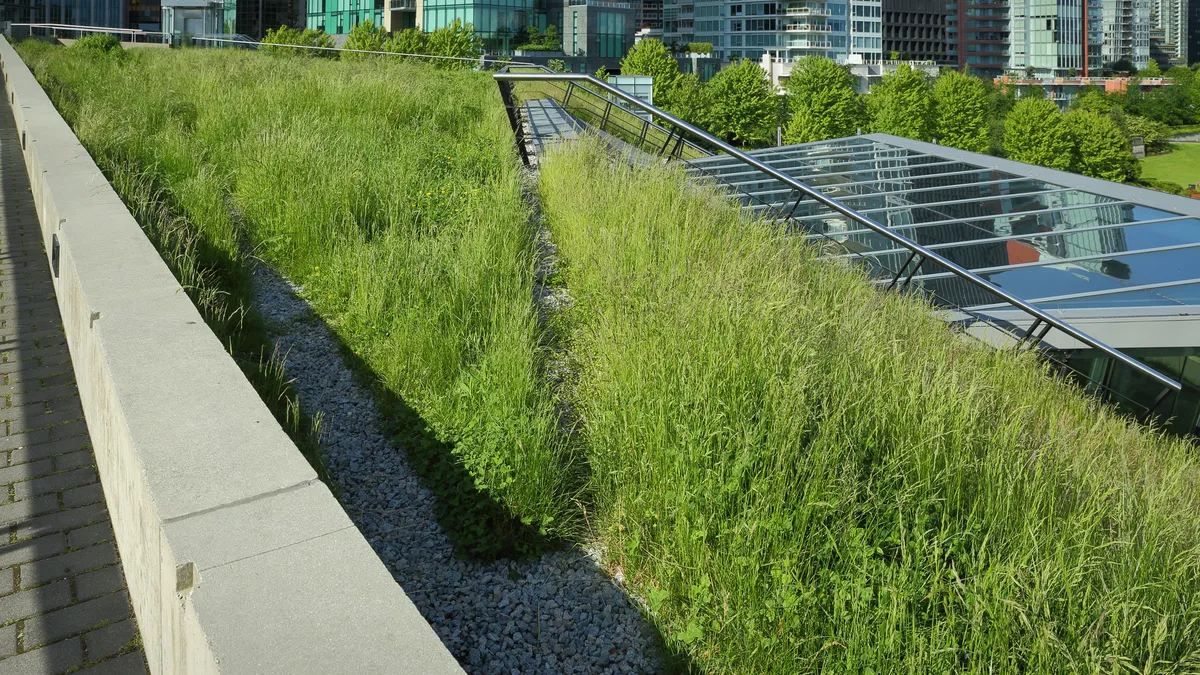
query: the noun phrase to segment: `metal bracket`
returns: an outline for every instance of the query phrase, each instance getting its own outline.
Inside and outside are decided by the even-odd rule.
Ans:
[[[900,283],[900,290],[906,290],[912,279],[924,261],[924,257],[919,255],[917,251],[912,251],[909,256],[896,274],[886,289],[890,291]],[[904,276],[904,282],[900,282],[901,276]],[[907,270],[907,276],[904,275]]]
[[[1145,412],[1138,416],[1138,422],[1145,423],[1153,413],[1165,400],[1172,391],[1169,387],[1164,387],[1162,391],[1160,392],[1151,405],[1147,408]]]

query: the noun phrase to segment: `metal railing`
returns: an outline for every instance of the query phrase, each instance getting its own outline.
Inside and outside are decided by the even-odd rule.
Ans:
[[[948,303],[948,308],[1003,331],[1015,341],[1018,348],[1041,344],[1052,328],[1158,383],[1164,388],[1156,399],[1139,417],[1148,418],[1169,394],[1182,388],[1180,383],[1034,306],[932,250],[827,196],[818,190],[734,147],[701,129],[592,76],[527,69],[521,73],[506,67],[494,75],[505,103],[522,158],[528,163],[521,115],[523,102],[540,97],[555,99],[564,110],[602,131],[611,134],[640,151],[669,158],[687,159],[720,154],[731,158],[789,188],[795,197],[795,203],[770,204],[782,217],[777,220],[789,222],[802,201],[810,200],[876,233],[909,253],[899,270],[887,270],[893,274],[888,289],[906,289],[919,268],[926,263],[935,264],[970,285],[987,292],[1029,316],[1033,322],[1023,331],[1001,325],[995,320]],[[639,111],[656,122],[645,121],[626,110],[638,123],[630,125],[618,123],[614,134],[613,114],[615,101],[623,102],[624,108]],[[593,101],[582,116],[577,115],[580,100]],[[703,173],[705,161],[691,162],[690,167]],[[654,139],[647,134],[650,128],[658,130]],[[604,112],[597,118],[596,108]]]
[[[146,31],[135,29],[102,27],[80,26],[65,24],[41,23],[9,23],[9,33],[14,37],[21,37],[25,35],[71,39],[80,37],[84,34],[106,33],[114,35],[120,40],[132,43],[161,43],[164,38],[164,33],[157,31]],[[19,32],[12,29],[25,29]]]

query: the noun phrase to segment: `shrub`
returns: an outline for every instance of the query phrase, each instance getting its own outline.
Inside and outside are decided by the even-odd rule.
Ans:
[[[336,46],[333,39],[322,30],[308,29],[301,30],[283,26],[277,29],[269,29],[261,42],[265,44],[259,49],[273,56],[320,58],[337,58],[338,53],[332,49]],[[288,46],[319,47],[325,49],[297,49]]]
[[[80,51],[85,51],[105,54],[116,53],[121,53],[124,51],[117,37],[108,33],[92,33],[79,38],[71,47]]]
[[[1108,116],[1081,109],[1069,112],[1061,119],[1071,141],[1071,161],[1070,170],[1086,175],[1112,181],[1121,182],[1136,179],[1140,172],[1138,163],[1131,153],[1125,136],[1115,122]]]
[[[709,42],[691,42],[686,45],[686,50],[688,53],[703,54],[712,54],[713,44]]]
[[[483,51],[483,45],[481,40],[476,34],[471,23],[465,24],[459,19],[455,19],[452,24],[436,30],[428,35],[428,48],[431,55],[454,57],[458,59],[473,59],[479,56]],[[437,60],[437,65],[446,68],[470,68],[474,65],[471,61],[461,60]]]
[[[353,27],[347,37],[346,41],[343,45],[343,49],[369,51],[374,52],[383,51],[384,43],[387,38],[386,31],[380,26],[376,26],[371,20],[365,20]],[[342,51],[340,55],[343,60],[356,60],[372,56],[373,55]]]
[[[419,29],[409,28],[397,33],[392,34],[384,44],[382,50],[401,54],[424,55],[429,53],[429,48],[427,35]]]

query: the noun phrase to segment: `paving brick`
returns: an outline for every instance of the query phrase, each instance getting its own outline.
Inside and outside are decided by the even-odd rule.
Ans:
[[[95,483],[98,479],[96,472],[93,468],[82,468],[16,483],[14,487],[16,500],[28,499],[39,495],[51,493]]]
[[[42,388],[30,389],[9,394],[9,400],[12,407],[25,406],[32,403],[38,403],[66,397],[70,397],[78,400],[78,392],[74,383]],[[15,387],[21,387],[27,385],[15,385]]]
[[[81,436],[86,437],[88,432],[86,424],[82,419],[78,421],[52,427],[50,429],[52,439],[57,440],[77,437]]]
[[[104,502],[104,496],[101,483],[94,483],[92,484],[67,490],[63,492],[63,503],[66,508],[73,508],[91,503]]]
[[[17,434],[0,437],[0,449],[9,450],[28,448],[40,443],[45,443],[51,441],[48,429],[24,434]]]
[[[15,591],[15,567],[8,567],[0,571],[0,596],[6,595]]]
[[[69,531],[66,536],[67,548],[72,549],[87,547],[105,541],[111,541],[114,537],[113,531],[109,521],[104,521]]]
[[[0,468],[0,485],[21,481],[45,475],[54,472],[54,463],[49,458],[37,461],[4,468]]]
[[[76,675],[145,675],[147,670],[143,653],[140,650],[106,660],[98,664],[76,671]]]
[[[71,603],[70,583],[66,580],[62,580],[43,586],[0,597],[0,624],[12,622],[55,610]],[[26,642],[27,646],[32,643]]]
[[[54,457],[54,467],[56,471],[64,471],[77,468],[86,467],[94,467],[95,463],[94,455],[90,449],[85,449],[71,453],[60,455]]]
[[[45,440],[26,446],[13,449],[10,464],[16,464],[78,451],[90,447],[89,439],[85,437],[79,437],[50,442],[49,437],[49,430],[41,430],[31,434],[44,435]]]
[[[136,636],[136,627],[132,618],[111,624],[84,634],[85,656],[86,660],[91,661],[103,659],[117,653]]]
[[[66,538],[61,532],[53,532],[40,537],[19,542],[0,545],[0,567],[6,567],[60,554],[66,550],[65,542]]]
[[[16,624],[11,625],[0,628],[0,659],[10,656],[16,653]],[[0,663],[0,667],[2,667],[3,663]]]
[[[16,524],[18,540],[33,538],[48,533],[82,526],[100,521],[108,521],[108,514],[104,503],[97,503],[46,514],[35,518],[22,521]],[[35,498],[34,501],[51,497],[57,502],[57,494]],[[30,503],[28,500],[16,504]]]
[[[76,579],[76,587],[79,600],[85,600],[117,591],[125,587],[125,580],[119,564],[80,574]]]
[[[7,675],[57,675],[82,664],[82,642],[78,637],[10,657],[0,662],[0,671]]]
[[[8,504],[0,505],[0,526],[26,521],[33,517],[59,510],[58,495],[44,495],[30,500],[24,500]]]
[[[21,583],[23,588],[27,588],[107,565],[115,564],[117,560],[117,553],[112,543],[103,543],[97,545],[32,562],[21,567]]]
[[[32,645],[41,645],[57,641],[69,636],[77,634],[102,623],[131,617],[131,612],[127,594],[123,591],[81,602],[24,620],[24,644],[27,649]]]

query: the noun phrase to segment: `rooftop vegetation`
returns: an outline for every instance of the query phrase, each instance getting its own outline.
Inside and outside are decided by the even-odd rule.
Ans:
[[[539,193],[572,302],[551,324],[567,354],[568,386],[556,395],[545,380],[545,340],[534,310],[532,230],[505,113],[489,76],[407,62],[282,59],[232,50],[140,50],[118,60],[26,42],[20,51],[107,174],[135,171],[204,246],[216,248],[235,293],[250,250],[294,281],[383,395],[403,398],[420,417],[399,417],[397,437],[438,494],[444,522],[464,553],[490,556],[531,550],[517,523],[566,540],[600,542],[608,563],[643,597],[670,645],[700,672],[959,672],[998,673],[1191,672],[1200,666],[1200,509],[1191,445],[1139,427],[1050,375],[1032,355],[993,350],[958,337],[917,298],[876,292],[856,269],[815,261],[815,251],[773,226],[752,220],[716,189],[692,188],[676,165],[625,166],[590,141],[544,158]],[[578,424],[570,435],[561,428],[555,396],[565,396]],[[419,441],[427,424],[446,446]],[[134,192],[115,179],[127,202]],[[509,522],[484,507],[494,502]]]

